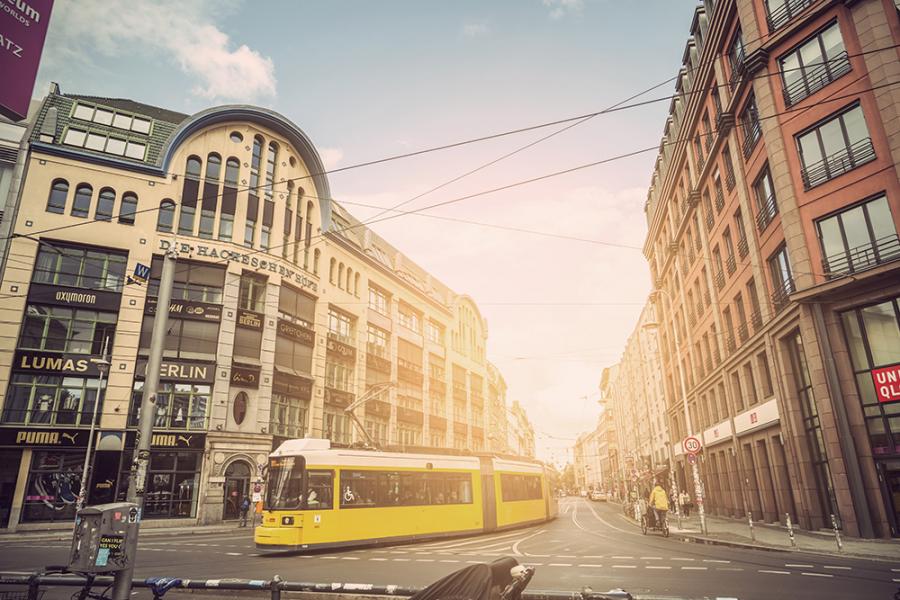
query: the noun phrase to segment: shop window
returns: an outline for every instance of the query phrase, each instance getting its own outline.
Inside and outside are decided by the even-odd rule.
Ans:
[[[115,334],[117,317],[115,313],[55,306],[46,306],[29,304],[26,309],[18,344],[18,348],[53,351],[75,354],[101,355],[105,339],[112,344]]]
[[[826,274],[830,277],[852,273],[900,258],[900,244],[886,196],[882,195],[844,210],[839,213],[817,221],[817,227],[823,254],[823,266]]]
[[[100,387],[99,379],[91,379],[80,377],[66,377],[51,375],[14,374],[8,390],[2,418],[4,423],[19,423],[33,425],[90,426],[95,404],[99,400],[100,404],[97,408],[98,422],[102,411],[102,395],[98,391]]]
[[[84,451],[35,450],[32,455],[32,459],[25,488],[21,517],[22,523],[35,522],[58,521],[65,523],[74,521],[77,499],[81,486],[81,476],[85,455]]]
[[[196,430],[201,431],[206,429],[211,393],[211,385],[203,384],[161,382],[157,391],[156,409],[154,428],[169,430]],[[144,385],[144,381],[135,381],[133,390],[131,408],[129,415],[129,427],[139,426],[141,403]]]
[[[49,195],[46,210],[47,212],[59,214],[64,214],[67,201],[69,186],[68,182],[62,179],[58,179],[53,181]]]
[[[114,212],[115,198],[115,191],[110,188],[104,188],[100,190],[98,197],[98,201],[95,213],[95,220],[100,221],[110,221]]]
[[[217,356],[217,343],[220,326],[219,322],[210,322],[191,320],[184,320],[170,317],[168,321],[169,330],[165,340],[164,353],[165,358],[176,358],[209,361],[215,361]],[[148,315],[144,318],[141,329],[139,341],[139,352],[145,356],[149,353],[154,323],[154,318]]]
[[[134,225],[135,221],[135,217],[137,210],[138,198],[133,192],[126,192],[122,197],[121,206],[118,218],[118,222],[121,224]]]
[[[75,192],[73,204],[71,211],[71,215],[77,217],[87,217],[89,214],[93,191],[91,186],[86,184],[79,184]]]
[[[860,105],[856,104],[851,107],[819,124],[810,130],[796,137],[802,165],[801,177],[806,190],[826,182],[876,158],[874,149]]]
[[[194,451],[151,451],[150,463],[147,475],[143,518],[195,518],[199,494],[202,452]],[[119,500],[124,501],[130,475],[129,471],[124,471],[119,478]],[[130,465],[132,457],[128,456],[128,460],[123,460],[122,465]]]
[[[118,253],[107,250],[100,251],[84,248],[54,244],[51,249],[43,245],[39,247],[31,282],[45,284],[74,287],[90,290],[96,290],[120,292],[123,284],[127,258],[125,254]]]

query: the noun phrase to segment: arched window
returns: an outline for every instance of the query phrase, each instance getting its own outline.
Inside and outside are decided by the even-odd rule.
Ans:
[[[339,263],[337,284],[340,289],[343,289],[344,281],[344,263]]]
[[[82,217],[88,217],[93,191],[90,185],[82,183],[78,185],[75,192],[73,206],[71,212],[71,216]]]
[[[348,267],[347,272],[345,289],[349,292],[348,293],[352,292],[351,281],[352,283],[353,277],[353,269]]]
[[[64,214],[67,198],[69,186],[68,182],[62,179],[58,179],[53,181],[48,199],[46,210],[48,212],[60,214]]]
[[[175,203],[170,199],[164,199],[160,204],[157,222],[157,231],[164,232],[172,232],[173,230],[175,209]]]
[[[221,157],[216,153],[210,153],[207,158],[206,179],[212,181],[218,181],[220,176],[221,166]]]
[[[321,254],[320,249],[315,249],[314,253],[313,264],[313,271],[314,275],[319,275],[319,262]]]
[[[137,210],[138,198],[133,192],[125,192],[122,197],[118,220],[119,224],[124,224],[133,225],[135,222],[135,214]]]
[[[99,221],[110,221],[114,210],[116,192],[112,189],[107,187],[100,190],[95,215],[95,219]]]
[[[334,282],[336,262],[337,261],[333,258],[330,259],[329,274],[329,282],[333,284]]]
[[[277,162],[278,148],[278,144],[273,141],[269,143],[268,150],[266,168],[266,182],[265,193],[266,197],[271,199],[273,195],[275,168]]]
[[[354,295],[359,298],[359,289],[360,275],[358,272],[355,276],[354,283]]]
[[[195,179],[199,179],[201,174],[202,166],[200,158],[196,156],[191,156],[187,159],[186,168],[186,176]]]
[[[226,162],[225,178],[224,179],[226,186],[236,187],[239,181],[240,161],[234,157],[230,157]]]

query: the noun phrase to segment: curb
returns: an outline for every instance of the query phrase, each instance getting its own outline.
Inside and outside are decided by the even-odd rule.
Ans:
[[[847,558],[860,559],[897,564],[898,559],[881,555],[864,554],[849,552],[831,552],[814,549],[773,546],[756,543],[724,540],[697,535],[681,533],[680,534],[672,533],[673,537],[690,540],[691,543],[698,543],[745,549],[775,552],[811,554],[836,558]]]
[[[60,541],[71,541],[73,532],[69,530],[62,530],[53,532],[28,532],[8,533],[0,535],[0,545],[7,543]],[[140,532],[141,538],[152,537],[172,537],[177,536],[227,533],[231,533],[250,530],[250,528],[230,527],[213,527],[205,528],[174,530],[166,529],[147,529]]]

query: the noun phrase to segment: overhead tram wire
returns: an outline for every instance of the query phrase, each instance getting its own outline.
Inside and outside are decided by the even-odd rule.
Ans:
[[[421,213],[423,211],[494,193],[590,168],[659,149],[660,145],[656,145],[555,172],[466,195],[408,211],[400,211],[400,214],[388,215],[370,223],[380,222],[403,216]],[[816,106],[857,96],[862,93],[897,85],[900,81],[895,81],[855,91],[851,93],[819,101]],[[800,107],[760,117],[759,121],[792,113],[809,110],[813,107]],[[257,249],[245,254],[247,256],[270,252],[281,248],[285,245],[281,244],[265,249]],[[682,138],[668,142],[662,145],[675,145],[691,139]],[[342,229],[345,231],[365,226],[368,224],[361,223]],[[309,239],[320,239],[326,237],[328,231],[313,236]],[[0,296],[0,299],[22,297],[28,294],[18,296],[12,295]],[[83,224],[78,223],[60,227],[66,228]],[[208,263],[213,264],[219,262],[226,265],[228,261],[220,261]],[[710,134],[718,133],[718,130],[710,130]],[[824,275],[820,273],[806,273],[813,275]],[[236,285],[240,282],[234,282],[226,285]],[[36,235],[43,232],[35,232],[30,235]]]
[[[719,88],[731,87],[730,82],[701,89],[692,90],[684,94],[676,94],[608,109],[523,127],[406,153],[354,164],[329,170],[324,170],[308,175],[290,178],[274,183],[273,187],[290,182],[300,181],[322,175],[332,174],[454,148],[553,126],[591,118],[603,114],[631,109],[669,100],[683,96],[688,97],[698,94],[706,94],[712,87]],[[80,222],[33,232],[29,235],[39,235],[101,221],[97,219],[90,219]],[[900,48],[900,43],[846,55],[849,58],[861,56],[893,49]],[[801,69],[801,66],[762,73],[751,78],[770,77]],[[269,185],[264,183],[259,185],[237,188],[237,193],[264,189]],[[150,208],[129,212],[130,215],[158,211],[159,207],[155,206]],[[163,176],[185,177],[183,172],[162,172]],[[677,79],[677,75],[649,88],[651,90]],[[69,163],[47,158],[47,162],[69,166]],[[811,63],[805,67],[827,64],[823,62]],[[11,236],[0,236],[0,240],[11,239]],[[220,198],[224,193],[220,193],[209,198]],[[115,220],[121,215],[113,215],[110,220]],[[80,168],[91,169],[91,167],[81,166]],[[93,169],[99,172],[106,172],[100,169]],[[315,196],[305,196],[311,198],[318,198]]]

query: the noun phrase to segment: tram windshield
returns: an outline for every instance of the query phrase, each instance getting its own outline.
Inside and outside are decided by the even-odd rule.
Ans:
[[[305,459],[301,456],[289,456],[285,457],[270,458],[269,465],[266,498],[266,510],[295,510],[301,508],[305,483]]]

